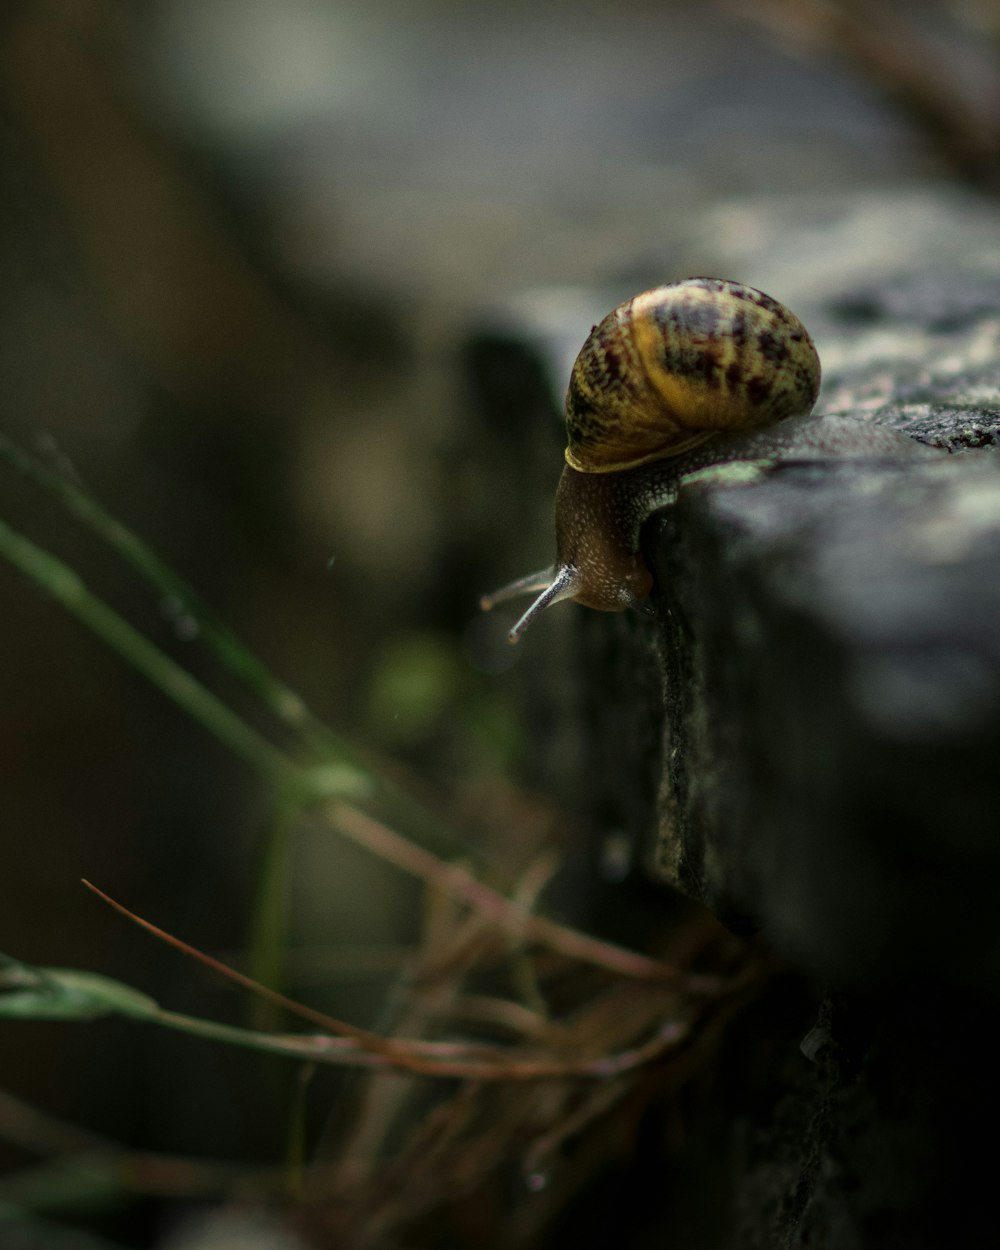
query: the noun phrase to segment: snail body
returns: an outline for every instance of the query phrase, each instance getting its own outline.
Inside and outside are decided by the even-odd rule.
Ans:
[[[641,606],[652,588],[653,577],[640,551],[640,529],[651,513],[671,502],[682,477],[696,469],[730,460],[771,456],[787,444],[787,436],[763,433],[811,412],[820,387],[820,363],[809,334],[795,316],[769,295],[736,282],[696,277],[641,293],[617,307],[595,326],[574,363],[565,406],[567,434],[566,463],[556,494],[556,566],[519,579],[480,601],[485,610],[525,592],[538,596],[508,634],[513,643],[544,607],[569,598],[598,610],[615,611]]]

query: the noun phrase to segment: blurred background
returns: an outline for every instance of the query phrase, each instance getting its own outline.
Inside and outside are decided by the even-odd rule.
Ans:
[[[540,469],[513,443],[527,414],[510,412],[511,434],[482,418],[465,353],[481,327],[503,323],[589,327],[620,295],[699,271],[760,284],[801,311],[814,288],[866,273],[899,243],[927,237],[974,268],[977,245],[997,247],[995,203],[1000,183],[1000,14],[993,0],[882,3],[509,0],[8,0],[0,14],[0,362],[4,433],[80,482],[173,564],[274,672],[473,844],[574,845],[565,806],[542,786],[524,713],[525,659],[502,648],[503,621],[477,621],[478,593],[550,559],[549,510],[560,450]],[[121,977],[180,1009],[241,1018],[237,997],[103,908],[78,885],[86,876],[136,910],[200,946],[238,958],[248,940],[272,811],[268,787],[42,593],[4,564],[0,728],[4,826],[0,948],[31,963],[71,964]],[[116,1024],[2,1023],[3,1086],[29,1103],[143,1149],[267,1161],[281,1157],[293,1074],[205,1043]],[[390,972],[421,914],[418,892],[324,829],[296,832],[287,934],[295,990],[367,1026],[376,1023]],[[0,517],[77,569],[92,589],[242,711],[246,697],[198,644],[198,621],[146,589],[47,495],[2,465]],[[154,1244],[175,1226],[156,1203],[100,1225],[116,1245]],[[15,1202],[23,1151],[0,1143]],[[588,903],[568,890],[567,910],[585,923]],[[551,664],[558,626],[536,651]]]

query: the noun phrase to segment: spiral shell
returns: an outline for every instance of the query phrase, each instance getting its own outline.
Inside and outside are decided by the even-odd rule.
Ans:
[[[811,410],[819,390],[820,365],[812,340],[799,320],[769,295],[736,282],[707,278],[694,278],[646,291],[623,303],[595,326],[575,362],[566,401],[567,464],[583,473],[604,473],[635,467],[662,457],[675,455],[717,432],[755,429]]]

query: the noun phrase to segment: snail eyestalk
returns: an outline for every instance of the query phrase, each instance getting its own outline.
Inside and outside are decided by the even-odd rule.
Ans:
[[[550,567],[519,578],[488,594],[481,596],[479,606],[482,611],[488,612],[498,605],[525,594],[534,593],[546,589],[553,580],[556,570]]]
[[[550,583],[533,602],[507,634],[508,643],[516,644],[525,630],[538,614],[553,604],[565,599],[574,597],[577,590],[577,573],[574,568],[567,566],[560,566]]]
[[[495,606],[523,594],[541,591],[507,634],[508,643],[516,644],[525,630],[538,614],[556,602],[574,597],[577,587],[577,574],[575,569],[566,565],[553,569],[543,570],[512,582],[492,593],[481,598],[480,606],[483,611],[489,611]]]

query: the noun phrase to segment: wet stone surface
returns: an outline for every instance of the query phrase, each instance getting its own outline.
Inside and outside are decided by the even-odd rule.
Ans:
[[[1000,453],[944,454],[940,462],[784,465],[756,483],[731,487],[694,486],[650,527],[648,541],[661,589],[660,637],[666,689],[661,799],[649,862],[662,878],[699,897],[733,924],[762,924],[778,947],[808,968],[865,984],[883,974],[956,966],[972,977],[995,965],[1000,952],[992,907],[1000,850],[996,837],[1000,731]]]
[[[601,836],[629,830],[637,869],[701,901],[738,931],[760,930],[790,971],[734,1026],[718,1070],[719,1106],[700,1107],[701,1147],[697,1184],[723,1210],[731,1250],[828,1246],[836,1250],[935,1250],[942,1245],[986,1245],[995,1239],[990,1152],[979,1145],[1000,1104],[992,1051],[1000,946],[996,922],[1000,850],[1000,280],[963,270],[859,285],[802,315],[817,338],[826,378],[818,409],[893,428],[929,448],[925,453],[780,463],[752,473],[715,470],[693,476],[644,530],[643,546],[655,574],[654,620],[560,607],[522,643],[527,725],[540,702],[578,746],[572,755],[546,756],[537,779]],[[535,364],[539,381],[532,402],[544,421],[536,451],[549,457],[564,353],[527,322],[503,339],[503,350]]]
[[[663,778],[648,858],[658,876],[699,897],[731,923],[763,926],[780,948],[809,968],[862,982],[924,962],[948,968],[956,956],[939,924],[978,902],[983,917],[972,964],[993,967],[999,951],[988,906],[996,877],[996,814],[1000,806],[1000,518],[1000,314],[989,310],[989,293],[1000,299],[1000,283],[951,292],[938,276],[925,291],[920,282],[859,295],[857,305],[875,309],[835,352],[826,390],[834,411],[892,427],[942,451],[940,458],[779,466],[754,483],[691,483],[675,506],[649,524],[645,539],[660,589],[660,654],[664,673]],[[926,312],[935,307],[943,311],[935,329]]]

